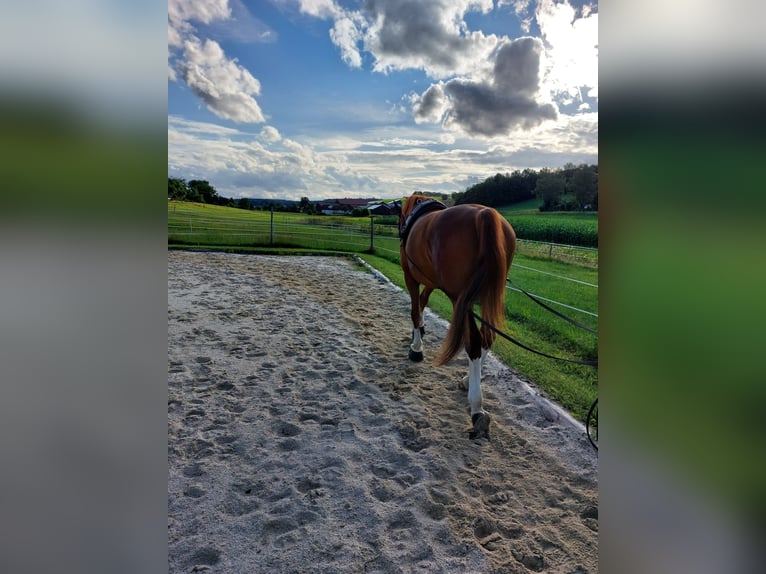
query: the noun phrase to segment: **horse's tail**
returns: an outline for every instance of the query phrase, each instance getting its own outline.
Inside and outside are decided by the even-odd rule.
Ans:
[[[469,286],[458,298],[454,305],[452,320],[446,337],[439,354],[435,361],[435,365],[442,365],[450,361],[470,340],[469,321],[473,321],[472,313],[475,302],[480,303],[482,319],[498,329],[503,329],[505,322],[505,308],[504,301],[507,272],[515,247],[515,237],[511,231],[513,242],[507,242],[502,217],[493,209],[483,209],[477,214],[476,222],[479,233],[479,239],[477,256],[478,266]],[[488,329],[482,326],[481,335],[484,346],[489,347],[494,339],[494,334]]]

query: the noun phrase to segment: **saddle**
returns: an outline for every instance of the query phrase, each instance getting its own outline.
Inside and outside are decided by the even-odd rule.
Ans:
[[[410,231],[412,227],[419,218],[429,213],[446,209],[448,206],[437,200],[429,199],[417,205],[406,219],[404,225],[400,230],[399,234],[401,241],[405,244]]]

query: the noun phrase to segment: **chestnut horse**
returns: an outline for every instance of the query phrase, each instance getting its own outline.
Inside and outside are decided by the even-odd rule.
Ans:
[[[415,193],[402,203],[399,219],[401,265],[411,300],[411,315],[413,329],[409,358],[415,362],[423,359],[422,337],[424,333],[423,312],[433,289],[441,289],[453,303],[453,313],[447,335],[435,362],[436,366],[446,364],[464,347],[469,357],[468,397],[473,428],[469,436],[475,438],[488,435],[490,416],[482,409],[481,362],[495,340],[495,333],[484,325],[478,328],[472,314],[475,302],[480,305],[481,319],[501,330],[505,317],[504,300],[507,274],[516,248],[516,237],[513,228],[496,210],[482,205],[468,204],[449,207],[424,195]]]

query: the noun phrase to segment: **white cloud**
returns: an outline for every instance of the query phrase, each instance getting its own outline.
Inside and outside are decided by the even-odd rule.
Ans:
[[[275,143],[281,140],[282,136],[276,128],[272,126],[265,126],[260,133],[260,137],[265,141],[269,143]]]
[[[301,12],[315,17],[324,18],[328,18],[337,15],[340,11],[333,0],[299,0],[299,7]]]
[[[168,43],[169,51],[171,47],[172,48],[178,48],[182,47],[183,43],[182,38],[182,34],[177,27],[168,22]]]
[[[195,21],[208,24],[218,19],[225,19],[230,17],[231,11],[228,4],[228,0],[168,0],[168,19],[174,23],[181,23]]]
[[[567,0],[557,4],[552,0],[540,0],[536,12],[536,16],[546,48],[546,66],[545,81],[552,93],[560,96],[566,94],[582,100],[581,88],[585,87],[589,89],[587,93],[589,97],[598,97],[598,13],[589,5],[582,9],[579,16],[575,8]]]
[[[194,32],[194,27],[190,22],[194,21],[205,24],[209,24],[216,20],[223,20],[231,18],[231,11],[228,5],[228,0],[168,0],[169,46],[180,47],[184,36]]]
[[[232,13],[228,0],[168,0],[168,37],[169,57],[168,76],[171,81],[183,80],[189,87],[205,104],[210,111],[221,118],[237,122],[258,123],[264,122],[265,118],[255,97],[260,94],[260,82],[235,59],[228,58],[218,42],[210,39],[200,40],[191,21],[206,24],[231,19]],[[243,11],[243,5],[238,4],[238,11]]]
[[[216,124],[191,120],[172,115],[168,117],[168,124],[173,127],[174,133],[181,133],[196,134],[201,136],[218,137],[222,138],[227,137],[232,137],[243,134],[240,130]]]
[[[234,60],[228,59],[218,43],[212,40],[205,40],[204,43],[192,36],[184,42],[184,60],[177,65],[178,72],[187,85],[204,101],[210,111],[222,118],[240,122],[261,123],[265,119],[257,102],[253,96],[260,94],[260,82]]]
[[[362,58],[359,48],[359,44],[363,37],[363,30],[368,26],[359,11],[347,10],[342,7],[333,0],[275,0],[279,2],[290,3],[297,2],[300,13],[322,19],[333,19],[333,25],[329,32],[330,39],[340,50],[342,60],[351,68],[362,68]]]
[[[336,20],[333,27],[330,32],[330,37],[334,44],[340,48],[343,61],[352,68],[361,68],[362,60],[358,45],[362,38],[362,34],[355,19],[359,19],[352,16],[342,16]]]
[[[480,181],[493,173],[561,165],[569,161],[576,163],[597,161],[597,114],[590,113],[573,116],[561,116],[544,129],[538,127],[495,142],[491,147],[477,146],[475,140],[459,137],[459,133],[441,132],[437,128],[384,125],[358,133],[334,133],[300,140],[284,138],[276,142],[264,142],[262,134],[200,122],[189,121],[173,116],[168,117],[168,162],[170,175],[189,179],[207,179],[226,197],[280,197],[295,199],[305,196],[315,199],[350,196],[365,197],[393,197],[406,195],[417,189],[450,193],[463,190],[470,180]]]

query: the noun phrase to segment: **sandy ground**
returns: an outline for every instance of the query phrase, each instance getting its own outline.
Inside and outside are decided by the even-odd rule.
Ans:
[[[170,572],[351,572],[355,573],[436,572],[596,572],[598,568],[597,458],[582,428],[542,401],[509,369],[491,357],[484,371],[485,409],[492,414],[491,440],[468,440],[470,421],[465,394],[457,383],[468,371],[465,355],[438,369],[430,363],[446,332],[446,323],[426,315],[426,361],[415,364],[406,359],[410,333],[408,295],[344,258],[274,257],[214,253],[168,252],[168,546]]]

